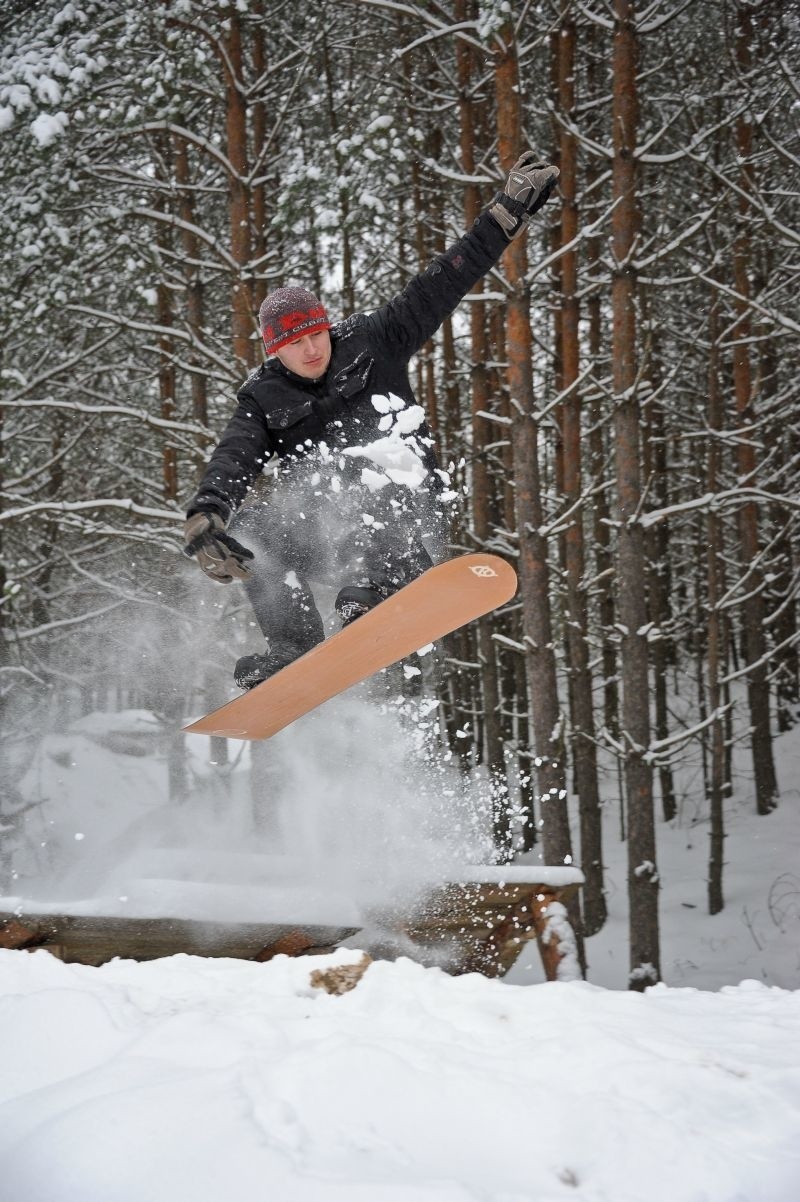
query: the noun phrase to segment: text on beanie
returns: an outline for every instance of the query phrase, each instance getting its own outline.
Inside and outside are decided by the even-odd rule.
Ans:
[[[300,336],[320,330],[330,329],[331,324],[325,307],[313,293],[304,288],[291,286],[277,289],[267,295],[259,310],[259,322],[267,352],[271,354]]]

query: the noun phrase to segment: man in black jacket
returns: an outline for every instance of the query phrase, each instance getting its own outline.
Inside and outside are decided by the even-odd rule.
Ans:
[[[280,288],[266,297],[258,316],[269,359],[240,388],[237,408],[212,456],[187,515],[184,550],[218,583],[242,580],[267,644],[264,651],[240,658],[233,673],[240,688],[252,687],[322,641],[325,632],[308,580],[339,586],[334,608],[345,625],[423,572],[433,562],[425,544],[441,533],[448,482],[437,463],[430,434],[409,382],[408,363],[548,199],[559,172],[527,152],[514,167],[504,188],[467,234],[439,256],[387,304],[370,314],[358,313],[333,326],[321,301],[303,288]],[[268,501],[252,501],[251,485],[265,466],[273,481]]]

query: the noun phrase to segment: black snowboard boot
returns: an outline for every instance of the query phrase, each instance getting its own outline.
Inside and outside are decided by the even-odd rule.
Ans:
[[[368,586],[346,586],[340,590],[335,602],[335,609],[341,620],[342,628],[363,615],[376,606],[390,595],[390,591],[375,585]]]
[[[237,686],[244,690],[249,690],[278,672],[303,654],[301,649],[282,644],[271,648],[268,644],[266,653],[245,655],[237,660],[234,670],[234,679]]]

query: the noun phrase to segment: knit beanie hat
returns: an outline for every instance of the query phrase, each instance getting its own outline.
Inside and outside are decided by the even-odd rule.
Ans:
[[[281,287],[268,294],[259,309],[259,322],[267,352],[271,354],[295,339],[305,334],[332,328],[325,308],[318,298],[309,290],[299,287]]]

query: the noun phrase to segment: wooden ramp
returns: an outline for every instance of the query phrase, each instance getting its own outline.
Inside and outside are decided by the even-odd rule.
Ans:
[[[574,940],[562,907],[579,890],[583,877],[578,869],[542,869],[539,873],[512,867],[499,879],[499,870],[491,870],[483,881],[479,875],[428,890],[403,912],[385,910],[364,915],[369,929],[321,924],[218,923],[172,918],[129,918],[0,912],[0,947],[23,950],[44,948],[64,961],[98,966],[115,957],[145,961],[182,953],[204,956],[266,961],[279,954],[294,956],[328,953],[345,940],[361,935],[358,944],[376,958],[408,957],[426,965],[437,965],[454,974],[478,972],[489,977],[504,976],[529,941],[537,941],[547,979],[557,979],[563,962],[574,954]]]
[[[574,881],[562,883],[527,881],[478,881],[449,883],[430,893],[424,904],[399,921],[400,928],[415,943],[427,950],[428,959],[455,974],[477,972],[488,977],[502,977],[514,964],[527,943],[536,941],[547,980],[558,980],[562,962],[575,956],[574,933],[567,920],[565,941],[560,936],[565,918],[560,909],[577,894],[583,879],[576,869]]]

